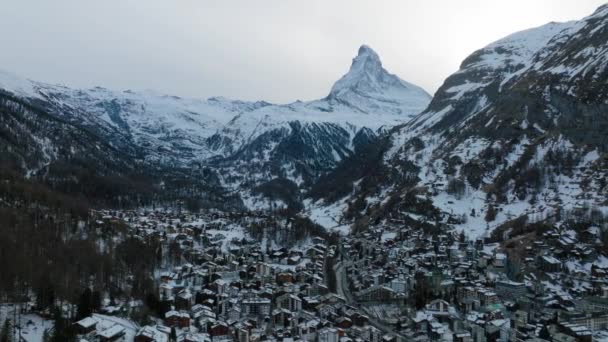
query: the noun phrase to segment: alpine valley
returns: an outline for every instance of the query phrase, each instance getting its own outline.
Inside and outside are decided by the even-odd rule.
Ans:
[[[0,76],[0,341],[135,341],[139,342],[282,341],[459,341],[608,341],[608,4],[579,21],[548,24],[509,35],[470,54],[433,95],[385,70],[376,51],[361,45],[347,73],[335,82],[324,99],[284,104],[233,100],[221,97],[190,99],[144,91],[117,91],[104,88],[77,89],[25,79],[4,71]]]
[[[62,191],[79,192],[109,205],[135,197],[142,203],[156,198],[187,198],[197,206],[242,210],[289,208],[330,229],[347,232],[351,225],[366,226],[392,219],[449,224],[474,237],[484,236],[516,219],[536,222],[560,215],[563,210],[585,209],[607,210],[606,151],[608,147],[607,26],[608,8],[602,7],[582,21],[549,24],[510,35],[469,55],[455,74],[449,76],[433,98],[422,89],[384,70],[378,55],[369,46],[361,46],[347,74],[337,81],[324,99],[280,105],[264,102],[248,102],[216,97],[205,100],[187,99],[150,92],[114,91],[103,88],[81,90],[22,79],[9,73],[0,74],[2,92],[2,158],[13,171]],[[100,198],[99,187],[107,189]]]

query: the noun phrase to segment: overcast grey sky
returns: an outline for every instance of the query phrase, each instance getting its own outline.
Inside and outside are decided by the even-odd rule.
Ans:
[[[605,1],[585,0],[331,0],[77,0],[2,0],[0,12],[0,69],[37,80],[77,87],[103,86],[116,89],[153,89],[170,94],[192,97],[224,96],[237,99],[285,102],[318,98],[326,95],[334,81],[346,72],[359,46],[365,43],[377,51],[389,71],[433,93],[447,76],[456,70],[463,59],[473,51],[512,32],[556,21],[579,19],[591,13]]]

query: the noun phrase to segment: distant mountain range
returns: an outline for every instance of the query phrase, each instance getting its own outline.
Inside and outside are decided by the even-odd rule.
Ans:
[[[330,229],[367,226],[395,220],[428,229],[447,224],[475,236],[488,236],[493,232],[507,232],[511,221],[530,222],[556,217],[569,210],[593,210],[608,212],[608,24],[608,6],[602,6],[593,14],[579,21],[549,24],[510,35],[469,55],[456,73],[447,78],[433,98],[421,88],[404,81],[384,69],[376,52],[362,45],[349,70],[323,99],[282,105],[215,98],[202,100],[131,91],[118,92],[100,88],[82,90],[25,80],[7,73],[0,73],[1,102],[0,157],[14,171],[63,189],[78,189],[85,174],[88,185],[113,179],[108,188],[121,184],[148,184],[147,192],[165,192],[202,199],[203,205],[244,210],[286,207],[306,215]],[[129,197],[139,190],[132,186]]]
[[[349,71],[334,85],[326,98],[308,102],[297,102],[285,105],[276,105],[265,102],[247,102],[216,97],[205,100],[187,99],[148,92],[123,91],[118,92],[99,87],[84,90],[26,80],[8,73],[0,73],[0,87],[8,94],[69,126],[72,131],[84,130],[91,136],[90,140],[97,140],[126,156],[126,164],[136,161],[136,168],[175,169],[196,169],[204,167],[212,172],[226,189],[247,194],[249,189],[276,178],[286,179],[299,185],[303,183],[311,184],[320,175],[332,169],[342,159],[354,153],[357,147],[374,139],[387,128],[408,120],[425,108],[432,97],[420,88],[404,81],[384,70],[377,54],[367,46],[362,46]],[[31,176],[45,175],[50,165],[72,157],[35,151],[42,158],[28,158],[19,152],[12,155],[23,172]],[[32,132],[24,133],[37,142],[50,138]],[[56,142],[62,146],[75,145],[70,140]],[[28,148],[41,150],[43,146],[27,143]],[[73,154],[88,155],[84,149]],[[116,159],[113,155],[102,159]],[[162,172],[157,178],[162,182]]]

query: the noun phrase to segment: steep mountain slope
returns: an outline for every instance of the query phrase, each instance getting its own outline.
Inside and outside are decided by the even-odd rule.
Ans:
[[[394,129],[389,136],[380,161],[377,157],[373,169],[359,178],[351,178],[344,189],[357,185],[354,192],[340,202],[346,219],[356,218],[359,223],[377,223],[388,217],[449,224],[474,236],[488,235],[503,224],[519,217],[529,221],[560,217],[565,210],[608,210],[607,167],[608,133],[608,6],[603,6],[590,16],[580,21],[564,23],[551,23],[537,28],[516,33],[475,52],[463,62],[459,71],[449,77],[438,91],[427,109],[411,121]],[[329,174],[328,178],[343,179],[349,175]]]
[[[292,185],[306,189],[322,175],[332,170],[336,164],[367,144],[375,141],[385,129],[408,120],[424,109],[430,100],[430,95],[420,88],[404,81],[384,70],[378,56],[372,49],[364,45],[359,50],[351,65],[349,72],[336,82],[325,99],[281,105],[268,106],[238,115],[226,125],[224,129],[212,138],[217,141],[229,141],[232,148],[238,147],[229,157],[215,159],[213,165],[221,169],[225,185],[249,196],[245,190],[261,186],[270,180],[279,179],[288,180]],[[249,207],[266,206],[268,201],[250,198]],[[288,202],[296,200],[291,198]]]
[[[181,165],[186,165],[193,160],[202,160],[217,154],[209,146],[206,139],[224,126],[234,115],[270,105],[264,102],[253,102],[232,101],[222,98],[211,98],[207,100],[186,99],[158,94],[151,91],[140,92],[128,91],[118,92],[99,87],[91,89],[83,90],[20,79],[7,73],[0,73],[0,87],[17,95],[45,109],[54,116],[94,131],[111,143],[121,147],[131,145],[140,148],[145,159]]]
[[[25,80],[7,73],[0,73],[0,87],[25,103],[35,106],[52,117],[87,132],[117,151],[124,151],[130,160],[155,169],[181,169],[198,171],[212,170],[214,183],[235,194],[243,193],[247,197],[257,194],[272,198],[270,191],[259,192],[255,189],[271,181],[287,182],[297,187],[307,187],[320,176],[330,171],[341,160],[353,154],[357,148],[371,142],[388,127],[406,121],[423,110],[430,101],[430,96],[423,90],[398,78],[384,70],[377,54],[367,46],[362,46],[349,71],[334,86],[326,98],[314,101],[275,105],[265,102],[247,102],[216,98],[201,100],[162,95],[150,91],[140,92],[129,91],[117,92],[99,87],[83,90]],[[257,204],[247,200],[252,207],[267,206],[266,199]],[[282,203],[293,202],[293,197]]]
[[[0,176],[3,180],[24,177],[42,182],[54,189],[79,196],[84,196],[95,202],[111,203],[120,196],[128,197],[129,193],[140,192],[143,198],[155,187],[152,175],[138,171],[133,149],[118,150],[88,131],[76,128],[68,122],[51,116],[42,109],[4,92],[0,92]]]
[[[241,200],[225,193],[222,189],[214,172],[207,168],[199,169],[184,169],[146,161],[141,158],[141,150],[137,146],[126,144],[118,146],[98,135],[99,127],[83,127],[51,114],[44,107],[38,106],[37,101],[27,101],[0,90],[0,179],[22,179],[32,183],[38,183],[52,190],[74,197],[78,200],[84,197],[92,204],[119,206],[134,206],[151,203],[153,201],[169,201],[177,199],[199,198],[201,194],[206,194],[201,204],[224,208],[242,208]]]

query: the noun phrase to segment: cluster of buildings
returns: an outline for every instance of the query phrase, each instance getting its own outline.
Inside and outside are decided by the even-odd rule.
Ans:
[[[583,233],[591,235],[586,243],[579,238],[581,234],[558,228],[544,232],[542,238],[513,244],[466,240],[454,232],[430,235],[422,231],[393,224],[336,239],[314,237],[296,246],[284,247],[267,238],[260,241],[249,237],[248,224],[263,227],[267,217],[223,214],[174,214],[163,212],[143,215],[131,212],[120,217],[143,238],[155,234],[163,238],[163,246],[178,245],[182,253],[178,261],[165,261],[156,281],[159,301],[165,306],[162,316],[135,329],[131,339],[138,342],[159,341],[321,341],[325,342],[372,341],[446,341],[469,342],[502,341],[590,341],[608,331],[608,261],[593,245],[595,230],[591,229]],[[82,336],[101,341],[128,340],[117,326],[107,333],[101,333],[91,317],[81,322]]]
[[[497,243],[486,243],[482,240],[471,241],[454,232],[429,236],[418,230],[384,227],[369,230],[361,234],[343,238],[341,242],[343,278],[348,280],[345,297],[365,312],[375,313],[378,306],[397,308],[398,314],[373,317],[395,327],[394,331],[404,340],[423,341],[567,341],[591,341],[594,336],[608,330],[608,259],[595,247],[597,229],[587,229],[583,233],[593,235],[584,242],[574,230],[555,228],[543,233],[541,238],[530,241],[518,239]]]

